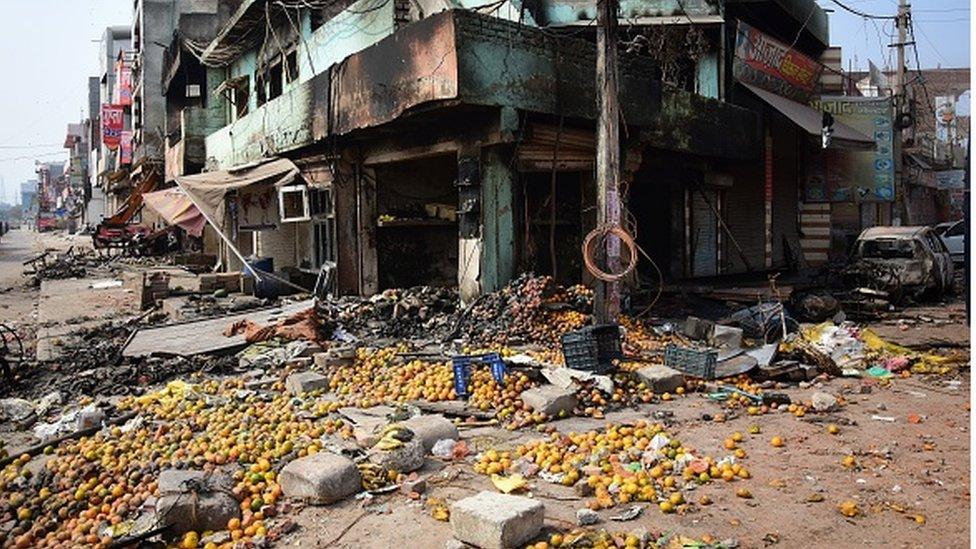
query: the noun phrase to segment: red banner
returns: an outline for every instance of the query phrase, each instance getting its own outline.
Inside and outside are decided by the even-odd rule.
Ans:
[[[133,131],[124,130],[121,132],[120,143],[120,164],[131,164],[133,155]]]
[[[114,104],[122,106],[127,106],[132,104],[132,71],[131,67],[127,66],[123,59],[119,59],[116,64],[116,87],[114,91]]]
[[[814,94],[823,67],[815,60],[741,21],[738,21],[733,69],[733,73],[739,81],[759,87],[782,96],[791,98],[804,103]]]
[[[123,127],[123,107],[116,105],[103,104],[101,108],[102,141],[105,146],[111,150],[115,150],[119,146]]]

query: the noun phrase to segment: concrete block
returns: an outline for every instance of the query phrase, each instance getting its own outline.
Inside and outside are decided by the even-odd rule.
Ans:
[[[455,502],[451,508],[450,520],[455,537],[461,541],[485,549],[504,549],[521,546],[539,534],[543,527],[545,508],[541,502],[525,497],[483,491],[478,494]]]
[[[551,417],[557,417],[562,412],[571,413],[578,403],[575,390],[572,388],[561,388],[555,385],[543,385],[522,392],[520,396],[524,403],[533,409],[534,411],[544,413]]]
[[[288,497],[312,503],[325,504],[339,501],[362,490],[362,480],[358,469],[353,461],[343,456],[326,452],[321,452],[289,462],[280,472],[279,479],[283,494]]]
[[[683,333],[692,339],[701,340],[707,339],[710,335],[714,326],[714,323],[710,321],[701,319],[693,316],[688,316],[682,328]]]
[[[456,440],[460,438],[458,430],[454,423],[442,415],[438,414],[416,416],[402,422],[400,424],[409,429],[414,433],[416,439],[419,439],[422,443],[426,452],[430,452],[435,443],[439,440],[447,439]]]
[[[743,333],[741,328],[719,325],[714,325],[708,341],[712,345],[716,347],[730,349],[736,349],[741,348]]]
[[[354,364],[356,353],[356,348],[352,346],[337,346],[329,349],[323,352],[317,352],[311,355],[314,359],[315,365],[320,368],[350,366]]]
[[[636,372],[638,378],[652,390],[657,393],[672,392],[684,384],[684,377],[682,373],[676,370],[661,364],[655,364],[641,369]]]
[[[838,403],[837,398],[828,393],[820,392],[814,392],[811,399],[813,409],[818,412],[825,412],[830,411],[836,408]]]
[[[191,530],[198,531],[211,531],[224,529],[231,518],[240,517],[239,502],[232,496],[233,482],[231,478],[220,472],[209,473],[202,471],[167,469],[159,474],[158,488],[160,495],[156,505],[157,524],[172,524],[173,533],[179,535]]]
[[[391,450],[381,450],[375,449],[368,452],[367,459],[385,470],[393,470],[402,473],[408,473],[421,468],[424,464],[426,452],[421,441],[416,439],[404,443],[401,447]]]
[[[330,379],[324,375],[311,371],[305,371],[292,374],[286,378],[285,387],[290,394],[295,395],[320,389],[327,389],[329,385]]]

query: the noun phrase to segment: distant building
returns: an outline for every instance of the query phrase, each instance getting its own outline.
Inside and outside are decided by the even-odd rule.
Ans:
[[[20,184],[21,220],[31,229],[36,222],[36,217],[38,204],[37,197],[37,190],[38,184],[37,180],[29,180]]]
[[[971,122],[970,68],[936,68],[909,72],[907,79],[911,118],[903,134],[904,179],[908,194],[908,224],[930,224],[963,218],[963,202],[968,199],[962,189]],[[860,90],[870,92],[878,88],[877,82],[887,83],[893,81],[892,71],[884,73],[868,71],[851,74]],[[890,88],[881,85],[880,94],[890,95]]]

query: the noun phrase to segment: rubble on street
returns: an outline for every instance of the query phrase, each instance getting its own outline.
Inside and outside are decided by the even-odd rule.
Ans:
[[[764,427],[764,416],[817,421],[828,440],[888,412],[850,419],[850,408],[864,390],[896,391],[901,381],[921,376],[937,384],[968,371],[968,356],[960,351],[914,350],[885,340],[871,329],[851,322],[807,324],[770,345],[750,331],[691,317],[679,327],[626,316],[620,324],[620,356],[604,375],[568,367],[563,353],[564,335],[591,323],[592,296],[583,288],[562,288],[547,277],[521,276],[504,289],[467,307],[449,306],[456,294],[420,287],[364,299],[320,300],[315,307],[248,329],[253,342],[235,354],[201,354],[188,357],[123,357],[122,349],[136,331],[168,320],[151,315],[83,330],[58,363],[38,363],[20,378],[22,400],[5,400],[3,423],[9,429],[32,429],[40,443],[30,450],[6,447],[1,506],[7,539],[14,545],[82,543],[105,546],[153,536],[185,546],[268,545],[301,532],[301,506],[333,506],[348,500],[427,503],[429,521],[449,519],[456,539],[480,547],[510,547],[514,544],[656,546],[690,538],[604,527],[631,516],[693,516],[717,505],[736,506],[753,501],[771,457],[756,458],[757,447],[792,453],[798,441],[789,429]],[[484,478],[482,495],[440,504],[436,470],[447,465]],[[549,509],[561,502],[532,500],[533,492],[570,489],[572,513],[591,513],[579,526],[549,527]],[[684,438],[694,424],[732,425],[719,441]],[[666,367],[671,349],[699,350],[711,371],[683,359]],[[517,443],[480,441],[490,432],[520,433]],[[526,504],[504,504],[505,514],[490,511],[499,491]],[[465,361],[464,396],[459,395],[457,357],[486,357]],[[749,358],[734,375],[720,375],[729,362]],[[706,535],[715,547],[733,547]]]
[[[10,62],[0,170],[0,549],[271,549],[280,547],[454,549],[770,549],[801,547],[960,547],[970,536],[971,485],[970,68],[959,61],[970,41],[929,25],[968,22],[968,15],[914,16],[909,2],[787,0],[416,2],[401,0],[94,0],[87,2],[7,2],[3,55],[32,60]],[[863,39],[867,20],[891,40]],[[953,68],[924,68],[936,55]]]

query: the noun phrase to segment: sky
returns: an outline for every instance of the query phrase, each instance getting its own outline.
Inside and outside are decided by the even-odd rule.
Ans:
[[[0,74],[6,75],[0,90],[0,180],[3,184],[0,190],[0,202],[18,203],[20,183],[34,178],[34,160],[50,161],[67,159],[67,152],[63,147],[68,122],[76,123],[87,116],[87,78],[98,73],[99,40],[106,26],[131,24],[132,0],[0,0]]]
[[[923,68],[948,67],[970,67],[970,0],[906,0],[911,7],[913,21],[916,32],[919,59]],[[816,0],[828,13],[831,44],[842,46],[844,69],[848,68],[848,61],[852,62],[854,70],[866,70],[870,59],[880,68],[894,67],[897,59],[895,49],[887,46],[897,42],[897,31],[892,20],[868,19],[848,12],[832,0]],[[838,0],[845,6],[869,15],[890,16],[897,14],[898,0]],[[906,56],[910,68],[916,68],[914,54],[909,47]]]
[[[87,77],[98,73],[98,41],[107,26],[131,24],[132,0],[0,0],[3,16],[0,20],[0,67],[5,75],[17,75],[16,81],[8,78],[0,90],[0,202],[19,202],[19,183],[34,178],[34,161],[64,160],[68,157],[63,147],[67,124],[87,117]],[[970,65],[969,0],[915,0],[911,2],[918,35],[918,53],[923,67],[961,67]],[[893,23],[889,20],[868,20],[847,12],[831,0],[816,0],[823,8],[829,9],[831,44],[843,46],[844,68],[851,59],[855,70],[866,68],[869,59],[882,68],[893,65],[894,53],[887,45],[895,42]],[[895,15],[898,0],[840,0],[848,7],[874,15]],[[908,56],[910,68],[915,66],[913,54]]]

